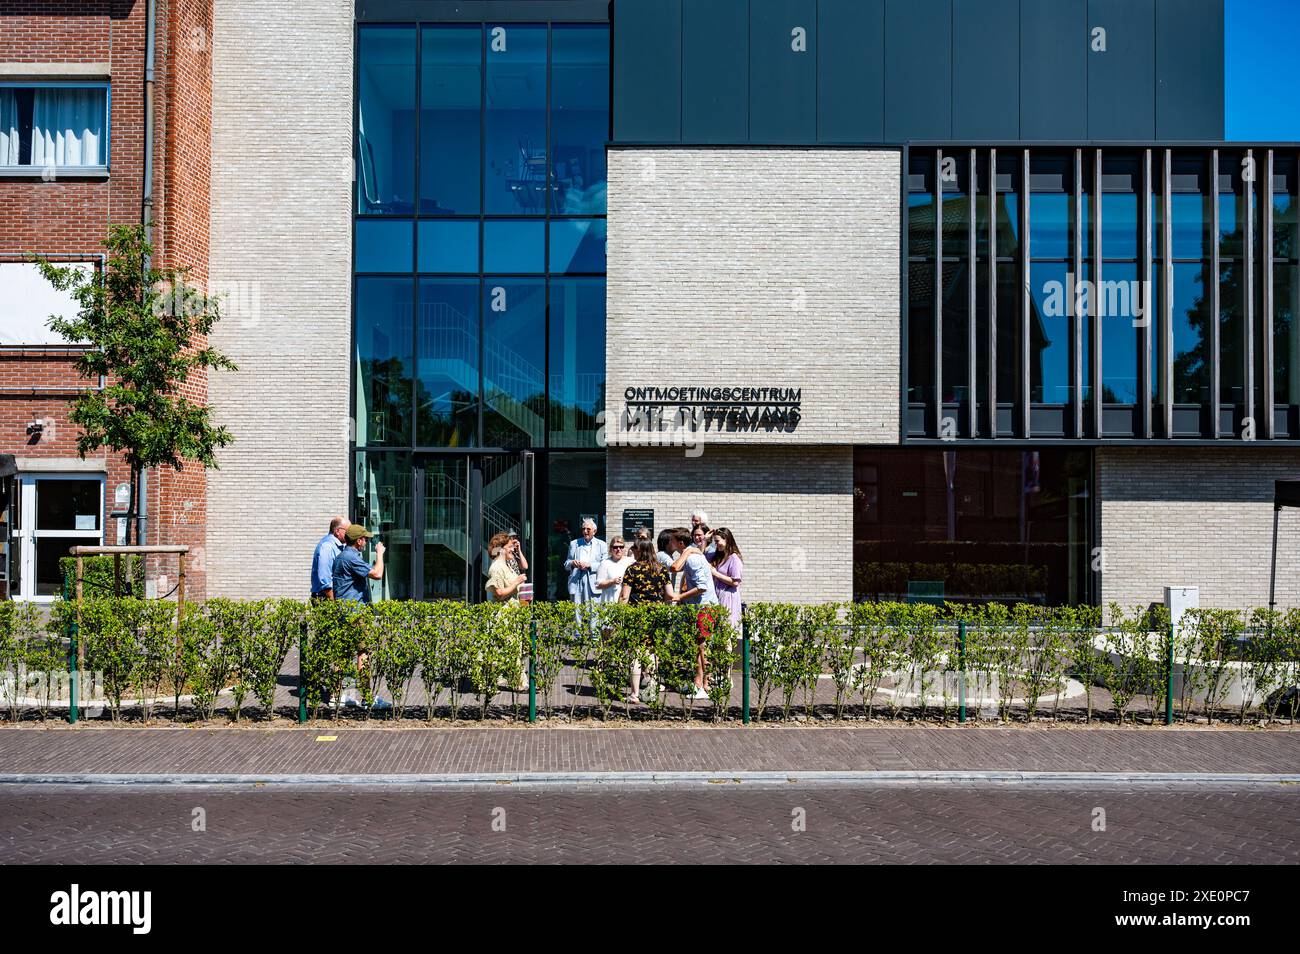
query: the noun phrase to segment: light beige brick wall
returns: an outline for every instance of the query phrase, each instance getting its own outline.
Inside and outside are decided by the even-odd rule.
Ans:
[[[229,426],[237,441],[219,455],[220,469],[209,477],[207,562],[210,595],[305,595],[312,551],[331,514],[343,511],[347,496],[351,249],[350,241],[353,5],[349,0],[303,0],[294,4],[247,0],[223,0],[214,7],[211,221],[211,279],[215,289],[231,291],[226,316],[211,339],[241,370],[212,375],[208,389],[219,421]]]
[[[745,581],[740,588],[745,601],[781,600],[810,602],[850,600],[852,596],[853,448],[830,446],[772,447],[708,446],[700,457],[689,458],[679,450],[640,448],[610,448],[608,452],[607,519],[610,526],[621,529],[624,508],[653,508],[657,531],[676,526],[689,526],[692,511],[703,508],[711,524],[731,529],[745,558]]]
[[[1114,601],[1126,606],[1162,601],[1164,585],[1198,585],[1201,607],[1244,609],[1267,605],[1275,478],[1300,477],[1300,449],[1238,448],[1144,447],[1140,448],[1099,448],[1096,457],[1100,534],[1103,562],[1101,594],[1103,606]],[[1279,531],[1277,600],[1280,608],[1300,605],[1300,511],[1283,511]]]
[[[634,441],[624,426],[625,388],[645,386],[801,387],[802,420],[793,432],[706,430],[698,436],[705,442],[792,444],[896,443],[899,438],[899,152],[891,150],[746,149],[616,149],[609,156],[607,324],[607,438],[611,444]]]

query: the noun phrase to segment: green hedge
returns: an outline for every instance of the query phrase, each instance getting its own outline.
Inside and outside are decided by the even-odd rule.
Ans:
[[[172,601],[90,596],[82,602],[80,628],[86,671],[100,674],[110,716],[137,707],[148,722],[160,706],[179,714],[181,695],[190,696],[200,718],[214,717],[222,690],[233,691],[232,719],[251,706],[270,718],[278,678],[294,642],[303,640],[302,672],[310,710],[319,716],[325,692],[337,697],[354,678],[366,702],[386,685],[396,719],[407,718],[412,685],[425,688],[428,719],[445,705],[457,719],[468,702],[482,719],[494,695],[513,689],[517,717],[531,654],[539,703],[549,716],[561,672],[579,680],[567,698],[571,718],[591,703],[606,718],[621,705],[634,661],[668,689],[646,700],[652,717],[662,719],[672,693],[688,711],[696,657],[696,611],[689,607],[554,603],[508,605],[389,601],[371,607],[353,603],[215,599],[188,605],[179,621]],[[1094,717],[1094,687],[1103,688],[1114,721],[1156,720],[1164,713],[1170,628],[1163,610],[1109,608],[1105,626],[1098,608],[947,604],[865,603],[806,605],[760,603],[748,606],[745,628],[750,640],[754,714],[759,720],[817,715],[817,686],[833,686],[835,718],[854,705],[866,716],[952,719],[956,710],[959,667],[970,696],[994,698],[999,719],[1040,717],[1050,697],[1054,715],[1067,677],[1084,684],[1086,719]],[[1186,720],[1197,708],[1211,720],[1225,714],[1224,699],[1236,670],[1260,690],[1235,713],[1243,724],[1249,714],[1295,720],[1300,669],[1300,612],[1201,610],[1190,612],[1172,644],[1175,661],[1187,673],[1176,687],[1175,710]],[[16,719],[24,672],[59,667],[75,606],[58,601],[48,621],[30,604],[0,604],[0,672],[10,717]],[[704,656],[713,718],[731,718],[741,646],[728,618],[720,611]]]
[[[83,556],[83,596],[110,596],[114,594],[115,578],[114,557],[110,555]],[[144,594],[144,560],[138,556],[130,560],[131,568],[130,578],[127,577],[125,557],[123,560],[123,584],[134,581],[133,593]],[[75,595],[77,557],[61,557],[59,561],[61,576],[66,581],[68,597]]]

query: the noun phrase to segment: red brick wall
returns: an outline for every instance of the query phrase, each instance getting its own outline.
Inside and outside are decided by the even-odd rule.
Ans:
[[[111,71],[110,174],[106,179],[0,179],[0,257],[34,252],[55,255],[99,254],[110,224],[140,222],[144,152],[144,70],[147,3],[143,0],[5,0],[0,6],[0,61],[43,63],[108,63]],[[159,265],[192,267],[191,279],[201,285],[207,279],[211,0],[159,0],[156,4],[153,201],[154,241]],[[86,382],[78,380],[70,358],[58,352],[0,352],[0,451],[28,457],[75,457],[77,430],[67,422],[67,400]],[[202,563],[205,480],[201,466],[150,474],[148,485],[148,543],[185,543],[195,549],[186,586],[197,597],[204,587]],[[106,460],[108,511],[114,487],[130,477],[121,459]],[[37,442],[31,442],[25,428],[36,418],[53,422]],[[206,382],[201,378],[187,386],[186,396],[195,401],[206,401]],[[36,395],[24,389],[38,386],[65,389]],[[115,526],[108,527],[108,542],[115,542]],[[90,455],[104,462],[108,454]],[[164,568],[174,582],[174,568]]]

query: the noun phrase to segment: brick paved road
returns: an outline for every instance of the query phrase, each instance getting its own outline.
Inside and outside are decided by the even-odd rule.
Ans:
[[[410,774],[538,772],[923,771],[1154,772],[1173,773],[1300,773],[1300,732],[1145,728],[967,728],[697,727],[620,728],[472,727],[361,729],[325,725],[309,728],[131,728],[81,727],[0,729],[0,773],[225,774]]]
[[[1269,785],[1230,790],[1189,786],[1069,788],[945,784],[913,787],[827,786],[687,786],[517,789],[502,787],[413,789],[137,787],[11,785],[0,789],[0,862],[156,863],[161,862],[649,862],[836,862],[1295,863],[1300,861],[1300,792]],[[191,832],[192,810],[205,808],[207,831]],[[1106,809],[1106,831],[1091,829],[1095,807]],[[806,831],[792,831],[795,809],[806,812]],[[495,809],[504,812],[505,832],[492,830]]]

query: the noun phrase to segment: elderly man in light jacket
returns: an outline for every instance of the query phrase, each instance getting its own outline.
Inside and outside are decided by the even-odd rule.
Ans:
[[[596,522],[591,518],[583,518],[580,537],[570,542],[564,567],[568,574],[568,591],[575,603],[579,621],[581,621],[581,604],[598,600],[599,592],[596,587],[598,569],[608,555],[606,543],[596,537]]]

